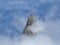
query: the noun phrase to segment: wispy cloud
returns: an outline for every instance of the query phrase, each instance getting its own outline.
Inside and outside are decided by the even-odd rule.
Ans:
[[[42,34],[41,33],[36,35],[36,36],[32,36],[31,38],[30,36],[24,35],[23,34],[19,36],[16,37],[14,37],[14,39],[12,39],[9,37],[2,36],[0,37],[0,45],[59,45],[53,39],[50,35],[48,35],[49,32],[50,32],[50,34],[52,33],[50,31],[52,31],[54,29],[55,32],[55,29],[58,30],[56,28],[54,29],[54,27],[52,27],[53,22],[50,23],[50,22],[42,22],[39,20],[35,23],[36,24],[35,27],[34,24],[33,25],[31,29],[33,29],[33,32],[35,30],[35,31],[38,31],[38,32],[42,30],[42,32],[45,32]],[[24,16],[23,18],[19,18],[19,16],[18,17],[16,16],[17,18],[15,19],[15,21],[14,20],[12,24],[13,24],[13,26],[15,26],[18,27],[19,30],[19,27],[21,27],[21,26],[18,26],[18,24],[20,24],[20,22],[19,19],[22,20],[21,22],[22,22],[23,25],[26,23]],[[56,23],[53,26],[55,26]],[[45,34],[46,32],[47,34]],[[38,27],[36,28],[36,27]],[[24,23],[23,23],[24,22]],[[14,23],[14,24],[13,24]],[[16,24],[16,25],[15,24]],[[50,26],[51,25],[51,26]],[[43,29],[44,28],[44,29]],[[47,33],[48,32],[48,33]],[[53,32],[52,32],[53,33]]]
[[[23,13],[25,9],[30,11],[28,14],[32,12],[38,13],[36,12],[38,12],[40,8],[38,10],[34,9],[38,6],[38,7],[42,4],[44,4],[50,1],[54,2],[56,1],[50,0],[32,0],[34,1],[30,0],[22,0],[16,1],[18,0],[13,1],[15,0],[11,1],[6,1],[8,2],[0,0],[0,4],[1,2],[0,6],[0,10],[2,9],[4,11],[0,11],[2,13],[0,15],[0,28],[1,30],[0,31],[3,30],[1,33],[3,32],[5,35],[5,33],[8,34],[7,38],[6,36],[1,36],[0,34],[0,45],[60,45],[60,20],[56,20],[56,17],[55,17],[59,7],[58,8],[57,3],[55,6],[55,3],[51,3],[53,4],[51,8],[49,8],[49,11],[45,14],[46,16],[45,17],[45,21],[43,21],[39,20],[30,27],[34,32],[41,32],[36,35],[37,36],[31,37],[27,36],[22,34],[23,35],[18,36],[14,36],[14,38],[12,39],[8,36],[10,36],[9,33],[10,35],[12,31],[13,32],[12,36],[15,32],[14,32],[16,28],[17,30],[22,31],[23,31],[23,30],[26,24],[27,18],[28,16],[27,15]],[[12,12],[10,11],[16,9],[14,10],[19,9],[16,11],[12,11]],[[11,19],[11,16],[13,20],[11,21],[8,20]],[[5,14],[6,14],[6,12],[10,14],[4,15]],[[44,13],[45,11],[40,10]],[[21,14],[24,14],[22,17]],[[6,18],[5,22],[6,21],[5,23],[4,20]],[[14,27],[15,29],[11,29]],[[1,23],[2,22],[3,20],[3,23]],[[6,16],[4,17],[2,16]]]

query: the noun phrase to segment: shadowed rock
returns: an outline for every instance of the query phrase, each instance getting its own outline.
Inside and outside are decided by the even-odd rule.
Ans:
[[[32,30],[27,27],[31,26],[32,26],[32,25],[36,20],[36,16],[31,14],[28,18],[27,23],[24,29],[23,33],[27,35],[35,35],[35,34]]]

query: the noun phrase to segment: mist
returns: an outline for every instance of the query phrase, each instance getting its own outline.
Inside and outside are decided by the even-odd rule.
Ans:
[[[51,29],[55,29],[49,26],[54,23],[50,23],[49,21],[50,25],[47,23],[40,20],[36,21],[38,22],[34,22],[34,24],[30,27],[28,28],[32,29],[33,32],[37,32],[35,36],[30,36],[23,34],[22,34],[19,36],[15,36],[14,39],[12,39],[8,36],[0,36],[0,45],[59,45],[59,43],[58,43],[54,40],[53,39],[49,34],[52,34],[48,31],[50,30],[51,31],[53,30]],[[47,26],[47,24],[48,24],[48,25]],[[48,29],[48,30],[47,31],[47,29]],[[56,30],[54,30],[54,31],[55,31]]]

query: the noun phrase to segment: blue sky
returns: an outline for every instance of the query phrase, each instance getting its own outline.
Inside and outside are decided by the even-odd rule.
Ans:
[[[14,37],[19,37],[23,31],[24,28],[27,20],[28,16],[32,13],[38,16],[39,16],[39,21],[42,21],[44,23],[45,29],[44,30],[46,31],[41,33],[47,35],[50,37],[56,42],[60,42],[60,0],[0,0],[0,36],[7,37],[8,37],[12,39],[13,38],[14,40]]]

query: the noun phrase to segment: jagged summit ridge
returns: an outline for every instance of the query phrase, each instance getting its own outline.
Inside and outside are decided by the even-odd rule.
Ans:
[[[37,21],[37,17],[35,15],[31,14],[28,18],[27,23],[24,29],[23,33],[29,35],[35,35],[35,33],[28,27],[32,26],[33,23]]]

